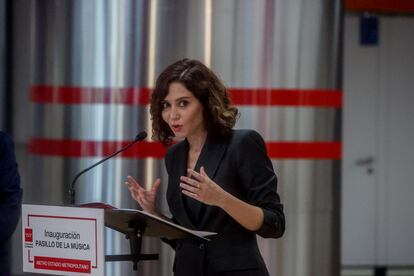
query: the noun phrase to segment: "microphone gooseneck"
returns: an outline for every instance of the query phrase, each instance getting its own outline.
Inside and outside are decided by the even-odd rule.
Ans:
[[[71,183],[69,191],[69,195],[70,203],[73,206],[75,202],[75,185],[78,178],[83,174],[102,163],[120,153],[128,149],[136,143],[143,140],[147,137],[147,133],[145,131],[141,131],[143,132],[138,133],[133,141],[126,146],[122,148],[103,159],[89,167],[81,171],[76,175]]]
[[[145,131],[141,131],[143,132],[138,133],[135,138],[134,141],[140,141],[146,138],[147,137],[147,133]]]

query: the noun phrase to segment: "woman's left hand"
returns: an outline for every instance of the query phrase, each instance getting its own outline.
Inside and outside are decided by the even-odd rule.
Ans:
[[[221,207],[223,203],[226,199],[228,193],[212,180],[209,178],[204,169],[204,167],[200,167],[200,174],[191,169],[186,170],[192,178],[184,176],[181,176],[180,180],[181,180],[180,186],[183,190],[182,189],[182,193],[188,196],[206,204]]]

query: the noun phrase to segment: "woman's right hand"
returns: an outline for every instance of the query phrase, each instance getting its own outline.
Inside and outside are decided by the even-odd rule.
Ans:
[[[147,191],[132,177],[128,176],[125,183],[127,186],[133,199],[138,202],[138,203],[143,209],[143,210],[152,214],[159,215],[159,213],[156,207],[156,201],[158,189],[160,185],[160,178],[156,179],[151,189]]]

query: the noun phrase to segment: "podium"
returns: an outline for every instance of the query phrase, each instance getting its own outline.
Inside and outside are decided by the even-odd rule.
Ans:
[[[164,238],[171,240],[189,238],[200,241],[209,241],[208,237],[217,233],[198,231],[194,231],[178,225],[167,219],[161,218],[141,210],[127,209],[118,209],[103,203],[90,203],[75,207],[22,204],[22,230],[24,234],[22,238],[23,246],[23,271],[36,273],[60,275],[65,275],[69,272],[73,275],[104,275],[105,262],[129,261],[133,262],[133,269],[137,270],[138,262],[148,260],[158,260],[158,254],[141,254],[142,239],[144,236]],[[130,250],[129,254],[115,255],[104,255],[104,226],[121,233],[129,240]]]
[[[80,205],[80,207],[95,208],[102,208],[105,210],[104,217],[104,225],[109,228],[121,233],[125,235],[125,238],[129,240],[131,254],[113,255],[105,255],[105,262],[128,261],[133,261],[133,270],[137,270],[138,261],[151,260],[158,260],[158,254],[141,254],[142,238],[145,236],[163,238],[171,240],[189,238],[203,242],[204,241],[210,241],[207,237],[215,235],[217,234],[213,232],[197,231],[191,230],[176,224],[168,220],[151,214],[142,210],[128,209],[117,209],[110,205],[102,203],[89,203]]]

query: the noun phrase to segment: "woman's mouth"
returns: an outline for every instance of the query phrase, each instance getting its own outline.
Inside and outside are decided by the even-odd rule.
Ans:
[[[174,133],[175,132],[176,133],[181,131],[182,127],[182,125],[172,125],[171,127]]]

